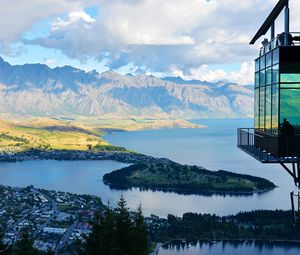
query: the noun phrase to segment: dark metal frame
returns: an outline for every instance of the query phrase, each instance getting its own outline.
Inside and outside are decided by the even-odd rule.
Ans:
[[[267,18],[256,34],[251,41],[250,44],[254,44],[260,37],[266,34],[268,30],[272,27],[275,21],[283,9],[288,5],[289,1],[290,0],[280,0]]]

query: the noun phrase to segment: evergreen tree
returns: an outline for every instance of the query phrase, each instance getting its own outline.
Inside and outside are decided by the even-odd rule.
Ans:
[[[3,241],[3,235],[4,234],[0,233],[0,255],[6,255],[10,254],[9,248],[7,244],[6,246]]]
[[[35,255],[39,254],[38,250],[33,247],[33,241],[30,237],[28,233],[24,233],[21,235],[21,239],[17,241],[13,247],[13,251],[12,254],[15,255]]]
[[[117,254],[118,249],[118,245],[116,241],[116,215],[112,208],[111,209],[109,203],[104,212],[103,231],[103,247],[106,255],[113,255]]]
[[[92,255],[96,254],[100,255],[105,254],[104,251],[103,246],[104,242],[103,237],[103,217],[99,215],[96,215],[92,222],[92,233],[86,238],[86,242],[84,246],[84,250],[82,253],[86,255]]]
[[[140,203],[139,205],[134,219],[134,236],[135,244],[134,251],[133,255],[147,255],[149,251],[148,246],[148,238],[147,227],[145,223],[142,211],[142,207]]]
[[[129,209],[127,208],[127,204],[123,195],[121,195],[116,210],[117,215],[116,216],[116,241],[118,245],[117,254],[118,255],[132,255],[133,249],[134,251],[133,229],[133,225],[130,216]]]
[[[78,249],[80,254],[87,255],[147,255],[148,251],[147,230],[142,213],[141,204],[138,208],[133,221],[123,195],[119,199],[117,208],[114,210],[108,205],[105,209],[102,216],[98,215],[95,218],[92,223],[93,227],[92,232],[86,239],[85,243],[81,249]]]

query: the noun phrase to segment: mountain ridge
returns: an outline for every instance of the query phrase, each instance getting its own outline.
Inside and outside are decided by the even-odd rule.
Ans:
[[[225,82],[213,83],[195,80],[186,81],[179,77],[172,77],[160,78],[150,75],[143,74],[133,75],[122,75],[113,71],[107,71],[100,74],[95,70],[88,72],[69,66],[51,68],[43,64],[10,65],[0,57],[0,113],[4,113],[37,116],[76,115],[93,116],[107,114],[117,114],[122,116],[161,115],[179,118],[201,118],[212,117],[216,118],[253,117],[253,92],[249,86],[241,86],[233,83]]]

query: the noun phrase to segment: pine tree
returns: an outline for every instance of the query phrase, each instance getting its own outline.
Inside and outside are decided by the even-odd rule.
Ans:
[[[35,255],[39,254],[38,250],[33,247],[33,241],[29,235],[28,233],[24,233],[21,235],[21,239],[17,241],[13,247],[13,251],[12,254],[15,255],[26,255],[30,254],[31,255]]]
[[[10,254],[10,253],[8,245],[5,245],[3,241],[3,234],[0,233],[0,255],[6,255]]]
[[[86,242],[80,250],[80,247],[78,253],[85,255],[148,255],[147,229],[143,217],[141,205],[138,208],[133,221],[123,195],[119,199],[117,208],[114,210],[108,205],[104,211],[102,216],[98,215],[93,221],[93,226],[92,233],[86,238]]]
[[[129,209],[127,208],[127,204],[123,195],[121,195],[116,210],[117,215],[116,216],[116,241],[118,245],[117,255],[132,255],[133,253],[134,248],[133,231],[133,225],[130,216]]]
[[[86,238],[86,242],[84,246],[84,250],[82,253],[86,255],[92,255],[96,254],[98,255],[102,255],[106,254],[104,252],[103,242],[104,244],[103,237],[103,222],[104,220],[102,216],[98,215],[96,215],[92,222],[92,233]]]
[[[116,241],[116,215],[112,208],[111,209],[109,203],[104,212],[103,231],[103,247],[106,255],[113,255],[117,254],[118,249],[118,245]]]
[[[142,207],[140,203],[139,205],[134,219],[134,233],[135,239],[134,237],[135,243],[135,247],[133,255],[146,255],[149,253],[148,244],[148,238],[147,227],[145,223],[142,211]]]

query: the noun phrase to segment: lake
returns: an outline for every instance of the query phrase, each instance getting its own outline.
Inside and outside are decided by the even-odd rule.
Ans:
[[[158,255],[214,255],[270,255],[294,255],[299,254],[300,249],[300,245],[292,245],[288,243],[278,245],[269,244],[265,244],[250,242],[233,242],[221,241],[216,243],[206,242],[196,242],[187,244],[183,243],[176,243],[171,244],[166,247],[160,249]]]
[[[227,196],[215,195],[211,196],[193,195],[181,195],[174,193],[170,193],[147,191],[141,191],[137,189],[128,190],[123,192],[130,208],[134,209],[141,201],[145,215],[154,214],[165,218],[169,213],[180,216],[185,212],[214,213],[221,215],[235,214],[240,211],[246,211],[258,209],[290,209],[289,192],[295,189],[292,180],[286,172],[276,165],[263,165],[236,148],[236,127],[252,127],[252,120],[198,120],[197,122],[209,126],[205,129],[171,129],[131,132],[118,132],[107,135],[106,139],[115,145],[124,146],[133,150],[157,157],[165,157],[180,163],[198,165],[213,170],[222,169],[239,173],[245,173],[267,178],[275,183],[279,187],[274,190],[266,193],[247,196]],[[0,163],[0,184],[23,187],[32,184],[37,187],[83,194],[84,193],[100,196],[104,202],[110,201],[114,205],[120,195],[121,191],[108,189],[110,188],[102,183],[102,175],[125,166],[127,164],[111,161],[28,161],[15,163]]]

